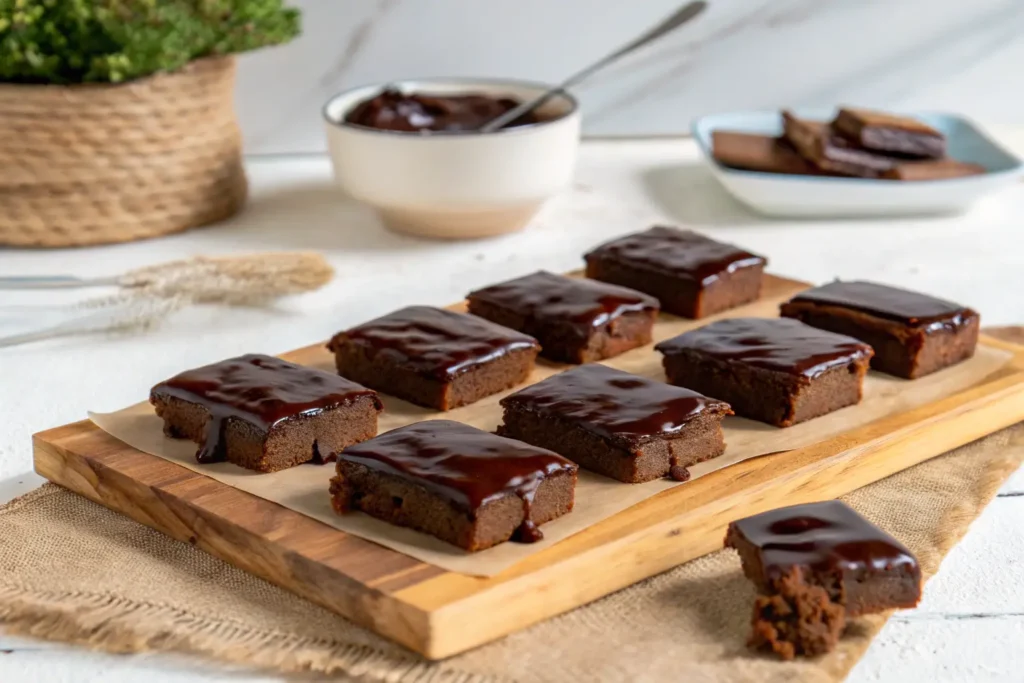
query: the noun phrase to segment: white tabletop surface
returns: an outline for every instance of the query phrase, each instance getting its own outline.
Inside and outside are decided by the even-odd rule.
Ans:
[[[982,311],[985,325],[1024,323],[1024,182],[990,198],[964,216],[937,219],[860,221],[766,221],[750,214],[724,194],[697,161],[698,153],[688,140],[627,141],[584,144],[574,189],[553,200],[525,233],[488,241],[455,243],[425,242],[388,233],[363,209],[350,203],[331,187],[329,163],[321,157],[253,158],[248,165],[254,195],[245,213],[228,224],[156,241],[87,250],[45,251],[0,251],[0,275],[43,274],[109,275],[143,265],[200,254],[303,249],[322,251],[337,269],[337,279],[321,291],[278,304],[273,310],[190,309],[175,315],[156,331],[60,340],[0,350],[0,503],[42,482],[31,470],[31,433],[84,418],[87,410],[115,409],[143,398],[152,384],[181,369],[245,352],[280,352],[324,339],[343,327],[410,303],[446,304],[461,298],[469,289],[542,268],[558,272],[580,267],[580,253],[602,239],[643,228],[656,220],[688,225],[769,256],[773,272],[816,282],[857,276],[902,285],[967,303]],[[894,616],[850,675],[850,681],[1021,681],[1024,673],[1024,475],[1018,471],[949,556],[928,586],[920,607]],[[256,672],[228,670],[205,660],[163,656],[116,656],[0,635],[0,681],[149,681],[274,681]],[[57,301],[56,296],[0,293],[0,334],[28,328],[39,318],[17,307]],[[1024,153],[1024,133],[993,131],[1019,153]]]

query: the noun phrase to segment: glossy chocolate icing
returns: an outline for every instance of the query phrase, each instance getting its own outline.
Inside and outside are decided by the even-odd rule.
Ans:
[[[765,369],[810,377],[816,376],[835,366],[845,365],[857,360],[870,358],[873,353],[871,347],[851,337],[814,328],[790,318],[732,318],[718,321],[657,344],[655,350],[667,355],[688,351],[695,351],[728,362],[738,362]]]
[[[630,289],[593,280],[566,277],[545,271],[538,272],[470,293],[469,298],[505,308],[524,316],[528,321],[557,322],[568,324],[577,337],[587,338],[597,329],[627,313],[659,310],[659,303],[656,298]]]
[[[531,337],[475,316],[426,306],[410,306],[360,325],[337,335],[329,345],[332,349],[343,340],[358,344],[371,356],[382,354],[401,367],[442,380],[447,380],[475,366],[495,360],[513,351],[539,348],[539,343]]]
[[[661,226],[655,226],[648,230],[611,241],[597,247],[585,256],[588,261],[595,259],[607,259],[638,268],[657,271],[673,277],[692,280],[702,286],[709,286],[722,275],[744,268],[766,264],[765,259],[732,245],[716,241],[696,232]]]
[[[733,522],[729,534],[736,532],[759,550],[765,579],[774,578],[794,566],[807,566],[817,570],[838,570],[851,573],[880,572],[899,568],[908,572],[918,572],[917,561],[906,547],[839,500],[822,502],[781,508]]]
[[[488,122],[520,105],[521,101],[506,97],[498,98],[476,94],[450,95],[435,95],[424,93],[403,93],[396,89],[388,88],[371,98],[358,103],[345,116],[345,122],[381,130],[411,132],[460,132],[475,131]],[[515,120],[506,127],[513,127],[536,123],[541,119],[536,114],[531,112]]]
[[[792,299],[792,303],[803,302],[847,308],[914,327],[923,327],[928,331],[944,327],[957,329],[972,321],[978,315],[973,310],[952,302],[915,292],[876,283],[861,281],[836,281],[798,294]]]
[[[574,463],[552,452],[450,420],[427,420],[391,430],[372,439],[346,448],[339,456],[339,460],[348,461],[419,484],[466,512],[472,519],[481,506],[509,494],[517,495],[523,502],[524,522],[515,535],[518,541],[533,542],[542,539],[542,534],[530,518],[531,508],[537,489],[545,479],[555,475],[574,473],[578,468]]]
[[[587,364],[560,373],[508,396],[499,402],[505,408],[558,416],[619,445],[630,448],[658,438],[675,435],[692,420],[703,413],[731,414],[728,404],[686,389],[635,375],[600,364]]]
[[[382,406],[375,392],[334,374],[298,365],[270,356],[250,354],[184,372],[153,387],[151,395],[169,396],[203,406],[210,414],[206,435],[196,456],[199,463],[207,464],[225,460],[224,435],[228,420],[239,419],[265,431],[286,420],[320,413],[325,410],[349,404],[360,398],[370,397],[380,411]]]

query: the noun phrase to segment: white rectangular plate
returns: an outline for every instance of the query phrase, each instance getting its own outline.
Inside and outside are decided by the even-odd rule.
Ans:
[[[782,125],[779,111],[753,111],[704,116],[693,124],[693,133],[713,174],[731,195],[758,213],[781,217],[832,217],[937,215],[963,212],[985,195],[1021,179],[1024,169],[1021,160],[992,140],[968,119],[952,114],[928,113],[908,113],[946,134],[949,156],[960,161],[976,163],[986,168],[986,173],[962,178],[919,181],[901,181],[823,176],[788,175],[732,169],[717,163],[711,155],[711,134],[718,130],[781,136]],[[833,109],[796,109],[795,114],[805,118],[826,121],[835,117]]]

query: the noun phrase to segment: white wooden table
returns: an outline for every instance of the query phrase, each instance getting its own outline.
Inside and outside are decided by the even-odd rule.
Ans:
[[[156,332],[71,339],[0,350],[0,503],[42,482],[31,471],[30,433],[83,418],[87,410],[115,409],[143,398],[151,385],[178,370],[244,352],[280,352],[323,339],[337,330],[405,304],[450,304],[472,288],[541,268],[558,272],[580,267],[580,253],[598,241],[661,221],[689,225],[769,256],[773,272],[817,282],[858,276],[915,288],[969,304],[982,311],[985,325],[1024,323],[1024,183],[986,201],[964,217],[923,220],[818,222],[766,221],[753,216],[726,196],[698,164],[695,148],[684,140],[586,143],[573,190],[553,201],[525,233],[485,242],[441,243],[418,241],[385,232],[362,208],[351,204],[331,187],[328,161],[318,157],[262,158],[249,161],[254,196],[246,212],[228,224],[156,241],[97,249],[44,252],[0,251],[0,273],[100,275],[189,255],[306,248],[324,253],[339,270],[335,281],[322,291],[263,310],[193,309],[177,314]],[[946,560],[918,609],[895,615],[851,675],[850,681],[1024,681],[1024,470],[1014,476]],[[281,680],[250,671],[228,670],[205,660],[163,656],[116,656],[0,635],[0,681],[137,681]],[[0,294],[0,334],[21,329],[32,321],[10,307],[54,301],[51,295]],[[996,131],[1009,144],[1024,154],[1024,132]]]

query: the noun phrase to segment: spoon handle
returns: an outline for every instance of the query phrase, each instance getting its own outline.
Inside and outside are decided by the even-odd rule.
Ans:
[[[534,99],[516,107],[490,121],[479,129],[483,134],[496,131],[539,106],[558,93],[584,80],[601,69],[645,45],[657,40],[701,14],[707,7],[705,0],[698,0],[687,4],[637,38],[615,51],[567,78],[563,82]]]

